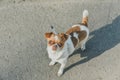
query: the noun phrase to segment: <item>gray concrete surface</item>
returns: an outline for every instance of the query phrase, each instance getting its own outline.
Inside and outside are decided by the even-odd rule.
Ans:
[[[120,80],[120,25],[120,0],[65,0],[11,0],[0,0],[0,80]],[[56,75],[60,65],[58,64],[52,67],[49,67],[48,64],[50,60],[47,55],[46,48],[46,41],[44,38],[44,33],[50,30],[51,25],[55,26],[56,30],[59,32],[64,32],[70,27],[74,24],[81,22],[82,16],[82,11],[86,8],[89,12],[89,21],[90,37],[87,44],[87,49],[84,53],[79,49],[77,49],[74,53],[68,60],[65,71],[63,76],[59,77]]]

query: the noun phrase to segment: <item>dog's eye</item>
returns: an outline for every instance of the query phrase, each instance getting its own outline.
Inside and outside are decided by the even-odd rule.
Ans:
[[[50,46],[51,45],[55,43],[53,41],[49,41]]]
[[[58,43],[58,46],[61,47],[62,47],[62,43]]]

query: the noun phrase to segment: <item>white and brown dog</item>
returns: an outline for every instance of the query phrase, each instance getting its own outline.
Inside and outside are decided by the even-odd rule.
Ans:
[[[50,66],[55,64],[57,62],[61,64],[60,68],[58,72],[58,76],[61,76],[63,73],[63,71],[65,67],[68,57],[73,53],[75,49],[78,44],[78,42],[81,46],[80,45],[81,49],[81,50],[85,50],[86,49],[85,45],[87,41],[89,35],[88,22],[88,12],[89,11],[85,10],[83,12],[83,18],[81,24],[74,25],[65,33],[63,33],[57,34],[53,28],[52,26],[53,31],[51,32],[45,33],[45,37],[47,40],[47,47],[48,55],[51,60],[51,62],[49,64]]]

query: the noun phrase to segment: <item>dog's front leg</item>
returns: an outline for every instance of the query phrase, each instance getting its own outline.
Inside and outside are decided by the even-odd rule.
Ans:
[[[64,69],[67,62],[67,59],[64,60],[60,62],[61,65],[57,75],[60,76],[63,74]]]
[[[49,64],[49,66],[51,66],[55,65],[56,61],[52,60],[51,61]]]

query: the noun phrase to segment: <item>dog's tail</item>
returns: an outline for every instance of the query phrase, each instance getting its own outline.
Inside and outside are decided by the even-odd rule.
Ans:
[[[83,13],[82,24],[88,27],[88,14],[89,16],[88,10],[84,10]]]

